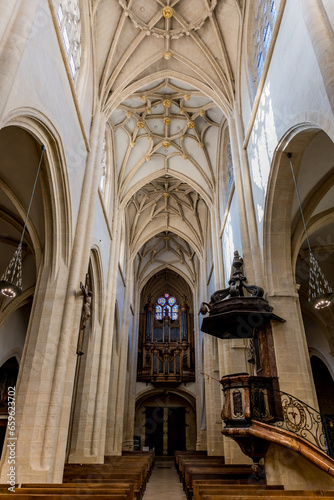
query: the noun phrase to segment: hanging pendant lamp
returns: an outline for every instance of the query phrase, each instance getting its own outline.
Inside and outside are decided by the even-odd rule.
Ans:
[[[292,174],[293,178],[303,224],[307,242],[309,250],[310,260],[309,282],[308,301],[314,308],[319,310],[330,306],[334,299],[334,294],[319,265],[312,252],[302,207],[298,188],[292,162],[291,160],[292,154],[288,153],[287,155],[289,159]]]
[[[22,294],[22,247],[23,239],[29,215],[31,206],[37,183],[39,173],[41,166],[43,155],[45,150],[45,146],[43,144],[41,149],[42,149],[38,167],[32,192],[21,237],[18,247],[15,252],[6,269],[0,280],[0,291],[2,295],[9,298],[13,298],[21,294]]]

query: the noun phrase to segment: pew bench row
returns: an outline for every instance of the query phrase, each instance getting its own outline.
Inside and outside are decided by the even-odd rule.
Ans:
[[[225,494],[205,494],[202,498],[202,500],[265,500],[263,499],[270,500],[313,500],[321,498],[323,500],[333,500],[334,496],[331,491],[313,491],[307,490],[303,491],[293,490],[284,490],[285,493],[280,496],[274,496],[272,491],[262,496],[257,493],[245,492],[241,493]]]
[[[258,479],[249,465],[228,465],[224,463],[224,457],[206,457],[204,453],[192,452],[175,452],[175,464],[186,493],[188,500],[265,500],[310,500],[318,498],[329,500],[334,498],[334,491],[316,490],[312,491],[308,490],[285,490],[283,485],[267,485],[264,477]]]
[[[128,452],[119,457],[105,457],[105,464],[67,464],[64,470],[63,483],[56,484],[52,483],[44,484],[22,484],[15,486],[15,495],[21,500],[35,500],[43,498],[50,500],[86,500],[93,497],[108,500],[141,500],[154,463],[154,453]],[[13,498],[13,492],[8,490],[9,485],[0,485],[0,498]]]
[[[194,495],[193,486],[194,481],[199,480],[203,480],[207,481],[214,480],[226,481],[237,484],[241,481],[251,483],[255,481],[255,477],[253,471],[250,466],[246,464],[236,465],[225,464],[224,456],[208,457],[204,453],[192,452],[175,452],[175,464],[186,495],[188,500],[192,499]]]

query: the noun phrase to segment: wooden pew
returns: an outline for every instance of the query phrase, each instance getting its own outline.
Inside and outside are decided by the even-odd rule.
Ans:
[[[204,482],[196,481],[193,484],[193,500],[202,500],[204,495],[222,494],[225,495],[227,491],[233,494],[242,494],[245,492],[253,494],[257,494],[259,492],[265,492],[269,496],[271,492],[270,490],[282,490],[284,489],[283,485],[272,485],[244,484],[227,483],[208,481]]]
[[[101,490],[113,493],[116,491],[122,490],[128,494],[128,500],[135,500],[135,494],[134,483],[127,482],[123,482],[87,483],[63,483],[33,484],[20,484],[21,488],[28,489],[33,488],[37,494],[39,490],[51,490],[55,489],[63,491],[67,491],[71,493],[82,494],[87,494],[91,492],[93,496],[94,495],[99,494],[103,491]]]
[[[101,483],[118,481],[117,482],[131,481],[134,484],[135,496],[138,500],[143,496],[150,471],[150,461],[142,461],[136,462],[131,458],[130,460],[126,460],[122,457],[115,457],[109,461],[113,463],[101,464],[68,464],[65,466],[63,479],[64,483],[75,482],[75,483],[92,482],[101,482]]]
[[[184,479],[185,487],[185,491],[187,498],[191,499],[193,492],[192,481],[195,479],[206,479],[234,480],[237,482],[240,480],[245,480],[252,482],[253,471],[251,469],[249,465],[225,465],[223,466],[212,466],[204,467],[206,466],[185,468],[185,474]]]
[[[84,494],[83,495],[71,494],[52,494],[52,493],[48,495],[35,493],[31,494],[27,494],[23,492],[18,492],[18,490],[15,490],[15,493],[5,493],[0,495],[3,500],[9,500],[14,498],[12,497],[17,497],[21,500],[41,500],[47,498],[47,500],[86,500],[91,497]],[[105,495],[99,495],[98,498],[104,500],[127,500],[127,495],[111,494]]]
[[[193,467],[220,467],[225,465],[224,457],[207,457],[204,459],[188,459],[182,458],[179,462],[179,476],[181,480],[185,481],[186,469],[190,469]]]
[[[142,489],[142,485],[141,478],[136,472],[132,473],[128,471],[126,472],[102,473],[96,474],[96,478],[93,474],[79,473],[72,475],[66,476],[63,481],[66,483],[74,482],[72,483],[81,483],[81,485],[97,482],[98,483],[123,482],[128,482],[133,483],[134,486],[135,498],[140,499],[143,493]]]
[[[133,484],[124,483],[106,484],[81,484],[83,483],[54,484],[48,483],[50,484],[25,484],[15,487],[14,495],[18,495],[22,500],[22,496],[31,496],[39,498],[43,497],[49,499],[53,496],[57,496],[63,500],[70,498],[79,498],[83,497],[87,499],[97,497],[120,497],[124,500],[134,500],[135,497]],[[13,492],[8,492],[8,485],[0,485],[0,494],[1,498],[5,495],[10,493],[13,497]]]
[[[186,454],[179,452],[174,452],[174,459],[177,471],[179,472],[180,469],[182,464],[186,461],[195,460],[204,460],[211,457],[207,457],[206,453],[204,454],[203,452],[194,454],[193,452]]]
[[[126,468],[135,469],[143,468],[145,482],[147,482],[151,474],[153,468],[154,462],[154,458],[152,461],[150,457],[138,456],[130,456],[124,457],[106,456],[104,464],[107,465],[111,465],[117,467],[122,467]]]
[[[205,451],[174,451],[174,459],[177,471],[179,472],[179,461],[183,459],[184,458],[194,458],[194,459],[207,456],[207,452]]]
[[[154,451],[150,451],[146,452],[137,450],[139,451],[123,451],[122,456],[123,457],[127,459],[129,458],[144,459],[150,464],[150,470],[152,471],[154,464],[155,457],[155,453]]]
[[[66,464],[64,470],[64,482],[59,484],[50,483],[46,484],[25,484],[16,487],[14,495],[18,496],[21,500],[28,500],[44,498],[48,500],[57,500],[72,499],[81,500],[94,497],[109,500],[140,500],[142,496],[154,463],[154,452],[129,452],[119,457],[105,457],[105,464]],[[0,485],[0,496],[5,499],[10,495],[13,499],[13,492],[8,490],[8,484]]]
[[[203,500],[274,500],[313,500],[321,498],[323,500],[333,500],[334,496],[334,492],[321,490],[322,491],[298,490],[283,490],[276,492],[281,494],[274,494],[275,490],[271,491],[263,492],[263,495],[259,494],[258,493],[254,494],[250,492],[237,493],[233,493],[226,492],[226,494],[210,495],[212,494],[204,495]]]
[[[82,488],[82,484],[79,488],[56,488],[52,487],[42,488],[44,487],[36,488],[32,488],[28,487],[22,488],[17,488],[15,492],[17,494],[43,494],[47,496],[51,494],[62,495],[80,495],[93,496],[100,495],[125,495],[128,500],[130,500],[130,488],[97,488],[99,489]]]

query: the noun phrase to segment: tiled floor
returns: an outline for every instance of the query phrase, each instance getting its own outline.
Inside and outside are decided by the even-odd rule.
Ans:
[[[143,500],[170,500],[171,498],[174,500],[187,500],[175,468],[174,461],[172,457],[165,458],[155,457],[155,465],[151,476],[147,485],[146,490],[143,496]]]

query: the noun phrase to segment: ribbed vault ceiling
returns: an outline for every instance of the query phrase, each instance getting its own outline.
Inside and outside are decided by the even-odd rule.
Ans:
[[[234,97],[234,84],[238,67],[243,4],[241,0],[95,0],[93,6],[97,61],[97,70],[99,75],[100,93],[106,109],[114,107],[129,94],[129,89],[134,83],[163,71],[168,75],[184,75],[183,81],[192,79],[198,82],[198,88],[207,88],[210,95],[226,114],[232,109]]]
[[[170,232],[166,231],[157,234],[145,243],[141,248],[138,253],[137,277],[139,282],[142,282],[145,277],[151,275],[155,272],[167,267],[176,271],[184,276],[187,276],[190,282],[194,283],[196,278],[196,254],[188,243],[182,237]]]
[[[214,102],[202,94],[199,90],[171,79],[165,78],[149,88],[144,87],[124,100],[111,115],[110,122],[114,131],[115,153],[121,202],[142,185],[153,177],[164,174],[174,175],[187,181],[210,200],[212,196],[215,179],[215,171],[217,160],[217,148],[221,123],[223,119],[223,115]]]
[[[223,114],[212,100],[205,96],[197,89],[166,77],[158,82],[145,87],[131,95],[117,107],[110,117],[114,140],[114,153],[118,178],[120,202],[128,201],[126,205],[127,232],[132,255],[139,251],[139,264],[136,277],[142,282],[154,269],[159,270],[165,266],[178,270],[193,283],[196,281],[196,269],[194,265],[194,254],[201,256],[203,252],[205,225],[208,215],[208,205],[212,203],[217,165],[217,152],[223,120]]]
[[[205,222],[207,214],[207,205],[198,193],[185,183],[172,177],[168,176],[159,178],[146,185],[135,193],[129,202],[127,212],[129,226],[130,246],[136,248],[140,242],[144,242],[158,232],[165,231],[172,231],[187,239],[198,252],[201,251],[204,241],[203,225]]]
[[[131,256],[136,258],[138,279],[142,284],[155,273],[167,268],[187,277],[189,284],[197,281],[198,260],[203,256],[208,210],[212,210],[218,167],[222,125],[234,106],[235,82],[238,69],[243,7],[243,0],[94,0],[93,6],[96,67],[99,84],[99,94],[104,112],[108,117],[112,132],[114,170],[116,174],[118,199],[125,209]]]

